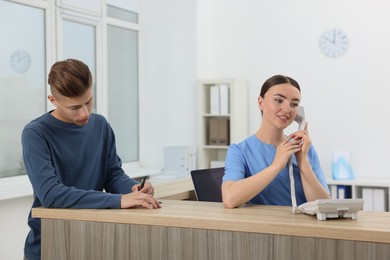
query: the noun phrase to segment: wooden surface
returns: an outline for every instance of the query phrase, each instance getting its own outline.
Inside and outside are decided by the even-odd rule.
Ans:
[[[187,228],[226,231],[233,231],[266,234],[335,239],[354,241],[364,241],[390,244],[390,212],[358,212],[358,220],[344,219],[337,219],[322,221],[317,220],[315,216],[300,214],[291,214],[291,207],[255,205],[232,209],[225,209],[221,203],[189,201],[161,200],[163,208],[151,210],[140,208],[123,210],[109,209],[55,209],[33,208],[33,217],[48,219],[55,219],[89,221],[111,223],[152,225],[153,226]]]

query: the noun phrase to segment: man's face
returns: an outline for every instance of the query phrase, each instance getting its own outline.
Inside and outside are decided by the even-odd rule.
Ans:
[[[89,88],[83,95],[76,97],[71,98],[63,96],[58,93],[54,95],[49,95],[48,98],[53,104],[56,108],[52,113],[53,116],[62,121],[68,123],[72,123],[81,126],[87,124],[92,110],[93,103],[93,99],[92,88]]]

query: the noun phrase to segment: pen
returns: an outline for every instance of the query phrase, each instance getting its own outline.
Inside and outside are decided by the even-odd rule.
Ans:
[[[145,182],[147,178],[147,176],[144,176],[140,185],[138,188],[138,192],[139,191],[144,187]]]

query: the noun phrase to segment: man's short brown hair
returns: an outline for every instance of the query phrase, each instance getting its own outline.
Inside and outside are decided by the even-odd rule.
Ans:
[[[68,97],[75,97],[83,95],[92,85],[92,75],[87,65],[79,60],[73,59],[68,59],[63,61],[59,61],[52,65],[48,78],[48,83],[51,88],[52,93],[54,96],[56,92],[63,96]]]

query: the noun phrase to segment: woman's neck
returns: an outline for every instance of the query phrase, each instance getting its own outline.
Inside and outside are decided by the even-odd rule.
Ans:
[[[264,125],[262,123],[259,129],[256,133],[256,137],[264,143],[268,144],[272,144],[276,147],[282,142],[286,139],[283,130],[274,128],[275,127],[267,127]]]

